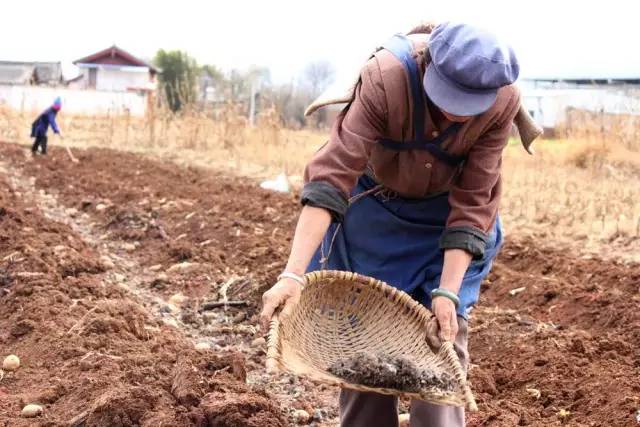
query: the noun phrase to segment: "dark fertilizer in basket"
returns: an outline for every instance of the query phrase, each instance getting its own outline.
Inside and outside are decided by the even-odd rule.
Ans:
[[[327,368],[328,372],[350,383],[376,388],[388,388],[410,393],[418,393],[426,389],[435,389],[439,391],[455,391],[457,387],[455,379],[449,374],[428,369],[419,369],[414,362],[405,357],[396,357],[383,354],[376,354],[365,352],[358,352],[352,356],[337,360]]]

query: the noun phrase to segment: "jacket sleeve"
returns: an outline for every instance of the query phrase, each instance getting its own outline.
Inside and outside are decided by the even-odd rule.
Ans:
[[[51,127],[54,133],[58,134],[60,133],[56,120],[56,115],[53,111],[49,111],[48,116],[48,120]]]
[[[459,177],[450,191],[449,200],[451,208],[446,227],[439,244],[442,249],[463,249],[472,254],[475,259],[481,259],[484,255],[489,232],[493,226],[497,215],[501,193],[501,175],[502,153],[508,141],[513,121],[519,106],[519,92],[513,87],[504,109],[497,114],[497,118],[472,146],[467,156],[467,160]]]
[[[328,142],[316,153],[305,169],[305,183],[301,197],[302,204],[324,208],[330,211],[335,221],[341,221],[348,206],[348,198],[358,179],[363,173],[367,165],[373,144],[384,136],[387,115],[385,94],[379,67],[374,56],[363,69],[352,101],[338,116],[332,128]]]

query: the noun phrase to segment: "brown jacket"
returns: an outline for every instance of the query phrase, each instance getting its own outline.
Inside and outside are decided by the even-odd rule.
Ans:
[[[501,193],[501,172],[502,152],[507,143],[513,120],[520,104],[518,89],[513,84],[500,89],[495,103],[489,110],[465,123],[458,133],[445,142],[444,146],[449,153],[468,157],[462,167],[452,167],[440,161],[424,150],[396,151],[384,148],[376,142],[384,138],[400,141],[434,137],[451,125],[429,101],[425,117],[425,133],[422,137],[413,135],[412,111],[413,107],[408,77],[401,63],[388,50],[380,50],[364,65],[352,103],[336,118],[329,140],[316,154],[307,167],[305,173],[305,186],[302,197],[304,203],[328,208],[339,220],[346,210],[348,197],[358,178],[369,168],[378,182],[406,197],[422,197],[448,190],[451,210],[441,244],[443,248],[462,247],[477,256],[482,254],[487,233],[492,227],[496,217]],[[429,60],[425,41],[414,41],[414,54],[422,74]],[[482,242],[473,243],[459,238],[461,233]]]

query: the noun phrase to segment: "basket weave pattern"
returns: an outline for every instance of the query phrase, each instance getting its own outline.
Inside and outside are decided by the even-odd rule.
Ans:
[[[478,409],[466,379],[466,375],[452,344],[446,342],[436,354],[431,349],[425,339],[426,326],[431,316],[430,312],[407,294],[378,280],[353,273],[340,271],[318,271],[305,275],[306,286],[297,305],[289,317],[280,321],[276,318],[272,321],[268,339],[267,366],[269,371],[283,370],[318,381],[361,391],[370,391],[385,394],[402,395],[439,404],[465,406],[471,410]],[[419,393],[408,393],[393,389],[376,388],[350,383],[327,372],[327,368],[338,360],[350,357],[359,352],[385,354],[392,357],[408,357],[414,361],[418,368],[450,373],[456,380],[459,388],[453,392],[434,389],[423,390]]]

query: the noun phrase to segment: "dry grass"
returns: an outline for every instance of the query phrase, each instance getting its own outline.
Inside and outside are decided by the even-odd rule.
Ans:
[[[595,112],[577,109],[568,109],[566,112],[566,118],[563,124],[558,128],[558,133],[576,139],[603,142],[615,139],[617,145],[621,145],[631,150],[640,151],[640,116],[631,114],[615,114],[600,112]]]
[[[230,169],[243,175],[262,177],[285,171],[289,175],[300,175],[301,166],[326,139],[321,133],[305,130],[295,131],[281,128],[275,111],[267,111],[258,117],[256,126],[251,127],[245,117],[239,114],[233,106],[228,106],[207,114],[195,112],[179,116],[163,113],[144,118],[138,118],[124,115],[95,117],[58,115],[58,123],[64,136],[64,143],[73,147],[100,147],[152,154],[171,159],[179,163],[186,163],[206,167]],[[30,124],[34,117],[19,114],[0,107],[0,141],[27,143],[29,139]],[[53,145],[62,143],[53,137],[49,137]]]
[[[540,141],[536,143],[536,156],[530,156],[515,142],[505,150],[504,173],[505,192],[502,205],[502,215],[507,229],[512,232],[531,232],[558,241],[579,242],[583,248],[596,252],[615,247],[621,250],[616,253],[638,256],[640,245],[640,186],[637,177],[640,172],[640,156],[638,144],[598,136]],[[260,117],[255,127],[251,127],[231,106],[209,115],[194,113],[180,117],[163,114],[144,119],[128,117],[60,117],[60,124],[65,136],[65,143],[78,147],[97,146],[145,153],[166,158],[178,163],[228,170],[234,173],[258,178],[271,177],[283,171],[289,175],[294,185],[299,184],[304,166],[313,153],[326,139],[326,133],[307,130],[296,131],[280,128],[274,112],[268,112]],[[0,140],[27,143],[30,119],[0,109]]]
[[[538,142],[536,156],[528,156],[517,146],[510,146],[505,153],[504,175],[505,191],[502,206],[502,213],[509,230],[530,231],[557,241],[579,241],[584,249],[597,253],[605,248],[618,248],[621,255],[628,250],[635,251],[640,247],[640,185],[636,178],[640,172],[640,153],[629,151],[611,141],[606,146],[578,140],[548,140]],[[624,258],[633,258],[635,253],[629,253]]]

